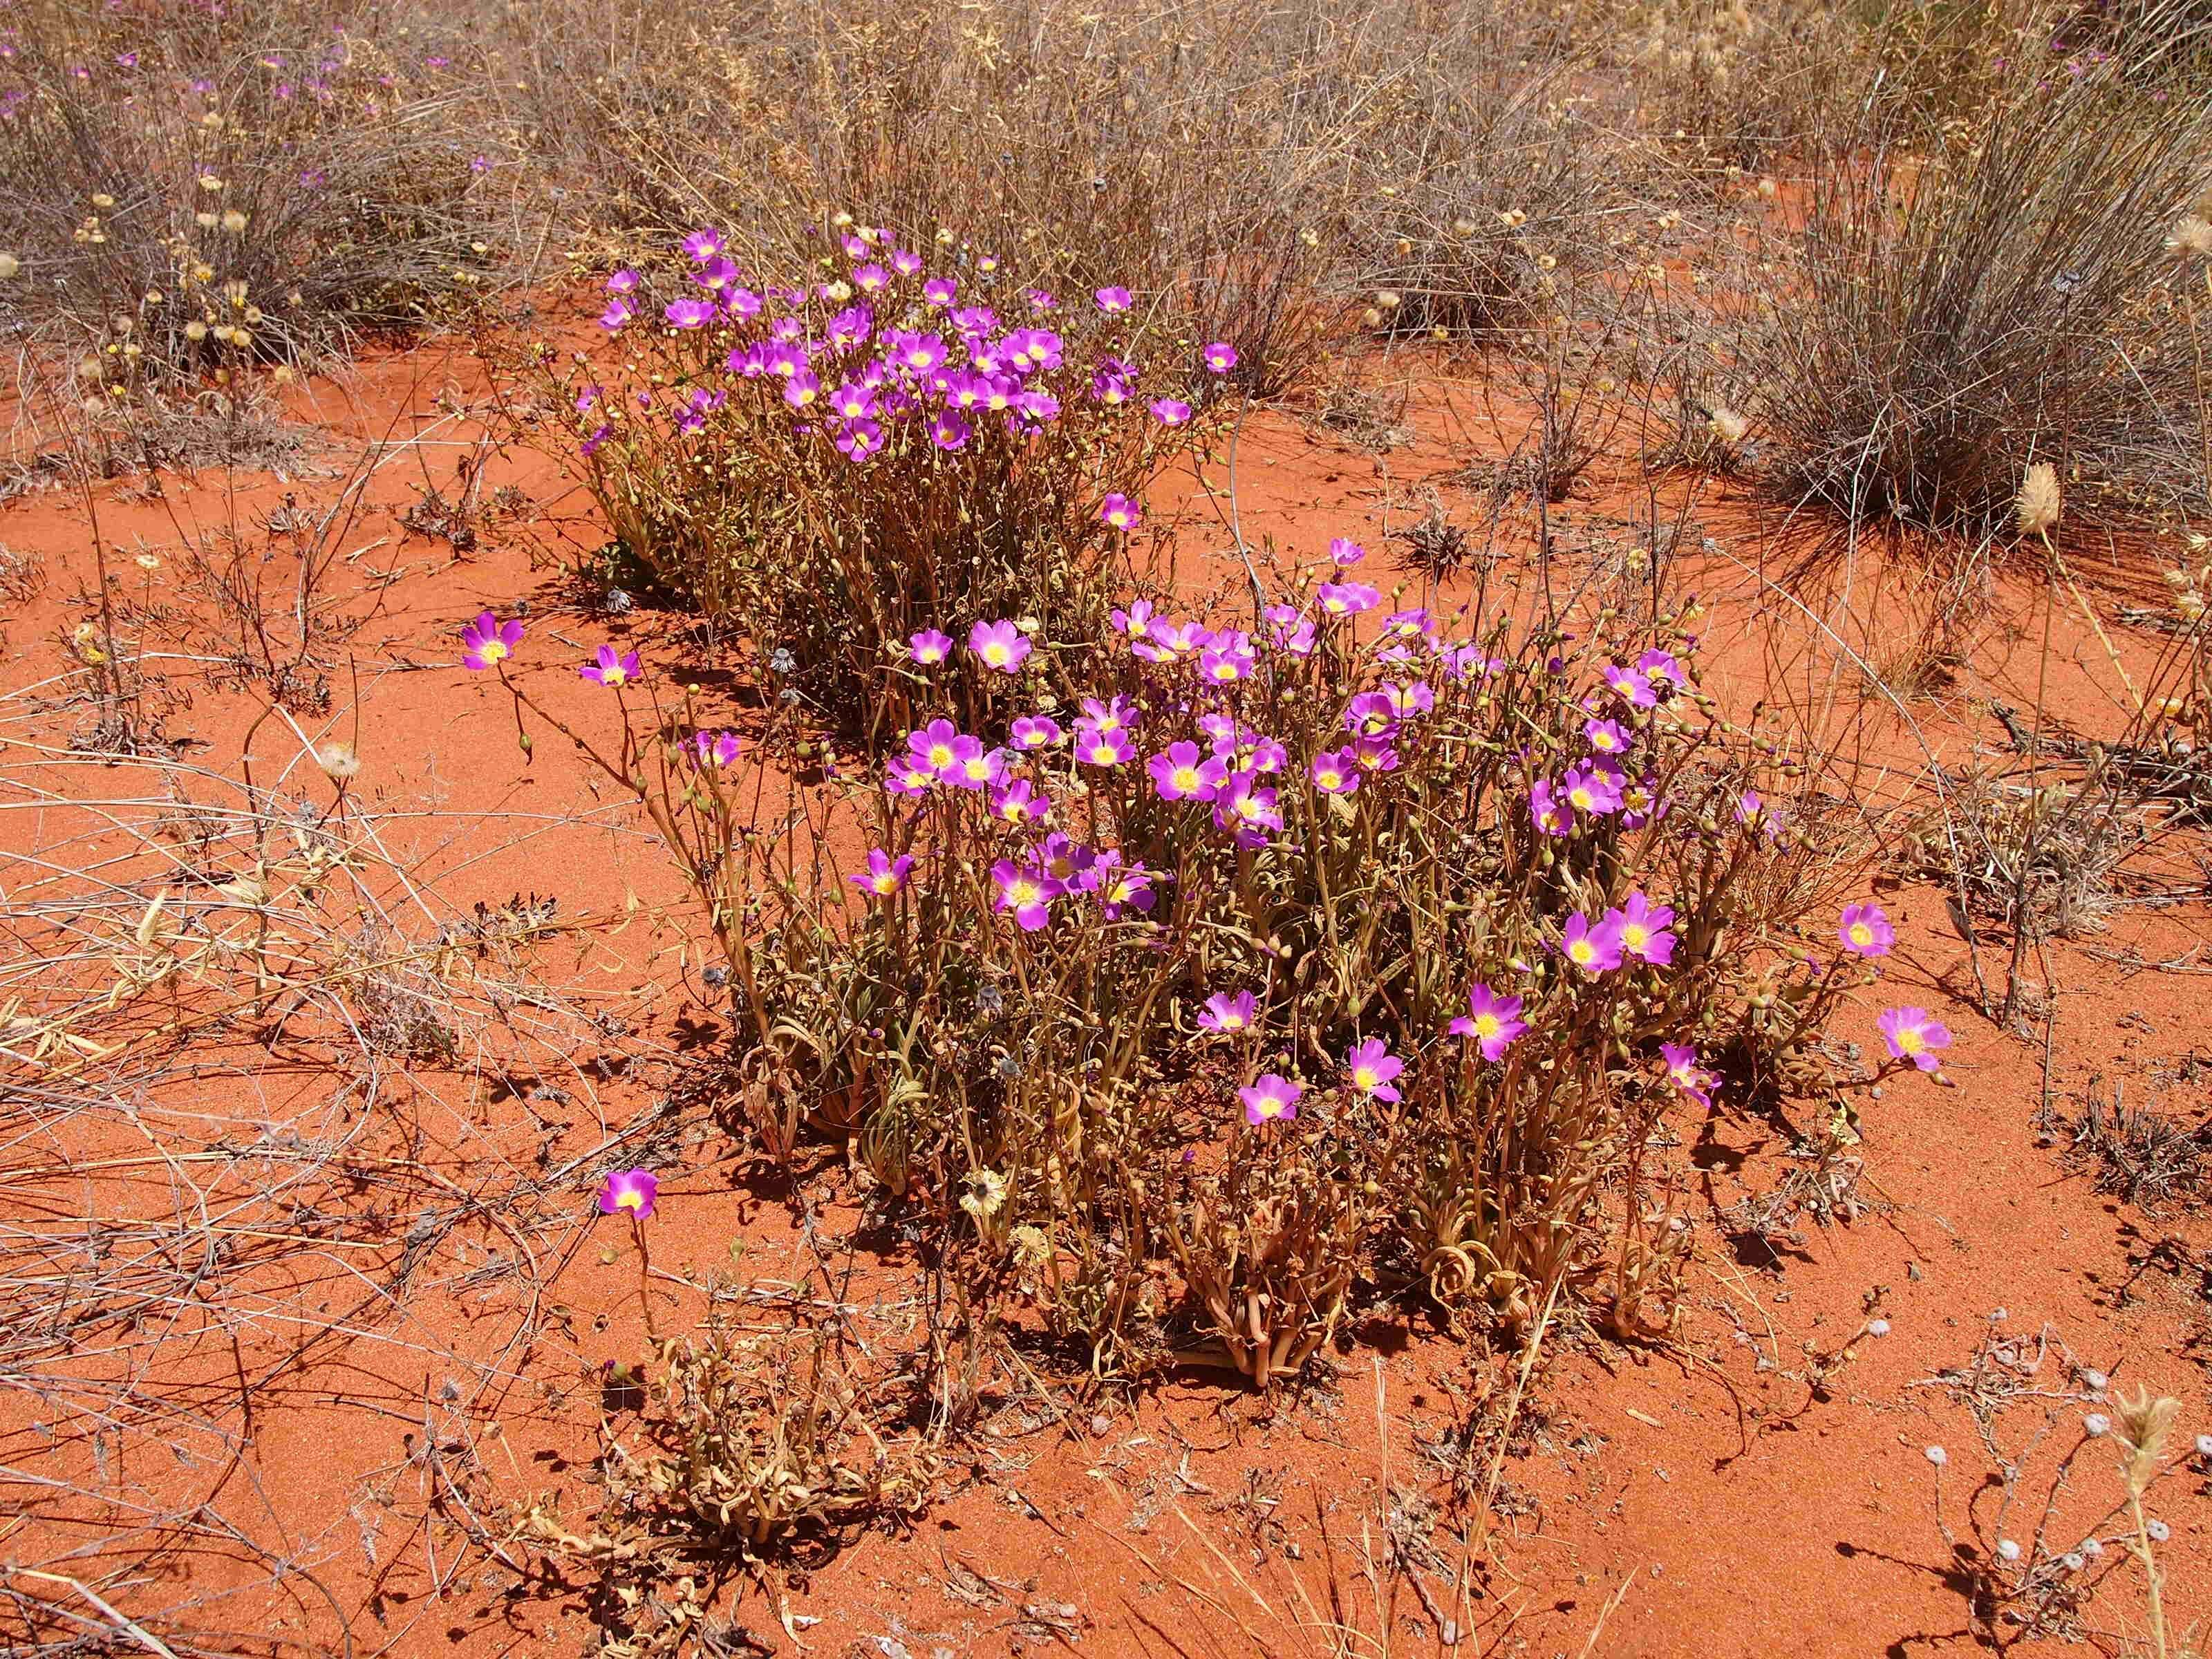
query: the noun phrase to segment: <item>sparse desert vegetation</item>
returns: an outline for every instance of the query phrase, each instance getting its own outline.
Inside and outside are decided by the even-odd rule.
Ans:
[[[2212,1060],[2196,1024],[2212,884],[2212,21],[2197,4],[1182,0],[1145,11],[989,0],[953,8],[203,0],[155,7],[20,1],[0,10],[0,313],[10,349],[0,519],[0,1649],[9,1655],[730,1654],[1832,1654],[1948,1649],[2197,1656],[2212,1632]]]

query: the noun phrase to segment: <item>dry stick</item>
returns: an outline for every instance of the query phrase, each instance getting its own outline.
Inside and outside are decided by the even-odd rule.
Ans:
[[[2128,1509],[2136,1530],[2131,1543],[2146,1572],[2146,1607],[2151,1625],[2154,1653],[2158,1659],[2166,1659],[2169,1651],[2166,1632],[2160,1580],[2148,1533],[2148,1522],[2142,1507],[2141,1495],[2131,1479],[2129,1484]]]
[[[2045,706],[2052,618],[2056,607],[2055,599],[2046,589],[2043,638],[2039,659],[2036,700],[2030,743],[2028,823],[2021,849],[2012,905],[2013,944],[2008,967],[2006,992],[1998,1018],[2001,1025],[2008,1025],[2015,1011],[2021,965],[2029,930],[2027,917],[2027,885],[2038,846],[2041,801],[2037,776],[2041,757],[2041,732]],[[2047,532],[2042,532],[2046,550],[2050,546]]]
[[[145,1650],[165,1659],[178,1659],[173,1650],[77,1579],[28,1567],[17,1567],[11,1570],[18,1576],[64,1586],[75,1591],[114,1624],[116,1627],[138,1642]]]
[[[1596,1649],[1597,1643],[1610,1616],[1618,1608],[1628,1591],[1639,1568],[1633,1568],[1602,1609],[1583,1650],[1583,1659],[1587,1659]]]
[[[2045,531],[2039,532],[2057,571],[2106,651],[2139,716],[2144,710],[2144,702],[2105,628]]]

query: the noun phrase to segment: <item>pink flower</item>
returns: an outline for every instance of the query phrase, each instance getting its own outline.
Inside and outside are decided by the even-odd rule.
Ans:
[[[1282,830],[1284,821],[1278,805],[1278,790],[1260,785],[1258,772],[1241,770],[1228,780],[1214,802],[1214,818],[1218,827],[1236,832],[1239,846],[1255,848],[1266,844],[1262,830]]]
[[[1404,1062],[1389,1052],[1386,1042],[1378,1036],[1353,1046],[1346,1054],[1345,1062],[1346,1079],[1352,1087],[1381,1100],[1396,1103],[1402,1097],[1393,1081],[1404,1073]]]
[[[1359,562],[1367,556],[1364,546],[1348,538],[1340,537],[1331,539],[1328,550],[1333,562],[1338,568],[1348,568]]]
[[[1607,685],[1635,708],[1648,708],[1656,706],[1656,697],[1650,681],[1644,676],[1616,664],[1607,663],[1602,670],[1602,676]]]
[[[1153,608],[1148,601],[1140,599],[1133,601],[1126,609],[1115,608],[1109,612],[1109,620],[1115,629],[1133,639],[1144,639],[1147,635],[1154,613]]]
[[[1939,1063],[1935,1051],[1949,1047],[1953,1037],[1948,1028],[1922,1008],[1910,1006],[1890,1009],[1879,1015],[1876,1023],[1893,1058],[1908,1060],[1923,1072],[1936,1072]]]
[[[1099,853],[1095,867],[1097,887],[1106,919],[1117,921],[1127,908],[1149,914],[1158,897],[1152,889],[1153,874],[1139,861],[1123,866],[1118,849],[1106,849]]]
[[[1051,805],[1048,799],[1037,795],[1026,780],[1018,780],[1011,784],[994,788],[989,796],[989,807],[992,817],[1002,822],[1021,826],[1041,825],[1048,818]]]
[[[1166,751],[1152,756],[1147,764],[1157,793],[1166,801],[1194,800],[1214,801],[1228,776],[1228,768],[1218,758],[1203,757],[1197,744],[1187,740],[1172,744]]]
[[[944,775],[944,781],[956,787],[979,790],[1003,782],[1009,763],[1008,750],[998,748],[984,750],[979,739],[968,739],[951,771]]]
[[[1040,714],[1020,716],[1013,721],[1010,729],[1010,744],[1018,750],[1030,751],[1049,747],[1060,740],[1062,733],[1059,725],[1048,717]]]
[[[1612,757],[1625,753],[1632,744],[1630,735],[1614,720],[1592,718],[1584,723],[1585,738],[1599,756]]]
[[[885,787],[891,793],[906,796],[923,795],[931,792],[939,781],[938,774],[909,756],[893,760],[887,767]]]
[[[740,742],[735,734],[728,732],[715,733],[702,731],[694,733],[693,744],[700,765],[727,766],[738,757],[741,749]]]
[[[1016,866],[1011,860],[1001,860],[993,866],[992,876],[996,890],[994,909],[1000,913],[1012,913],[1018,925],[1025,932],[1039,931],[1048,924],[1050,902],[1060,894],[1060,885],[1039,870]]]
[[[651,1218],[654,1211],[659,1180],[655,1174],[641,1167],[624,1170],[609,1172],[598,1195],[598,1209],[605,1215],[628,1212],[638,1221]]]
[[[1186,424],[1191,417],[1191,406],[1184,402],[1164,396],[1154,400],[1149,406],[1150,414],[1162,426],[1174,428]]]
[[[1531,788],[1529,804],[1531,818],[1536,828],[1550,836],[1565,836],[1571,831],[1574,823],[1573,811],[1554,797],[1553,786],[1549,781],[1539,781]]]
[[[1354,762],[1352,749],[1345,748],[1317,754],[1311,763],[1310,776],[1315,787],[1325,793],[1346,794],[1356,792],[1360,783],[1360,774]]]
[[[1454,1020],[1449,1028],[1452,1034],[1474,1039],[1484,1060],[1493,1063],[1500,1060],[1511,1043],[1528,1029],[1527,1022],[1520,1018],[1523,1005],[1521,996],[1498,997],[1486,984],[1477,982],[1469,992],[1469,1015]]]
[[[1239,1098],[1244,1107],[1248,1123],[1255,1128],[1276,1119],[1294,1119],[1304,1086],[1273,1073],[1263,1075],[1252,1085],[1239,1089]]]
[[[1594,975],[1619,969],[1623,962],[1621,933],[1618,926],[1607,919],[1593,925],[1586,916],[1577,914],[1568,920],[1560,946],[1566,958],[1587,974]]]
[[[959,769],[961,761],[981,751],[980,739],[960,732],[948,719],[938,718],[925,727],[910,732],[908,740],[909,763],[936,777],[948,778]]]
[[[1342,716],[1342,722],[1346,731],[1356,737],[1375,737],[1387,735],[1394,731],[1399,723],[1399,711],[1395,701],[1382,691],[1360,693],[1351,699]]]
[[[1108,287],[1097,290],[1094,296],[1097,307],[1103,313],[1115,315],[1130,311],[1133,298],[1128,289],[1120,287]]]
[[[1333,616],[1358,615],[1372,609],[1380,603],[1381,596],[1379,590],[1364,582],[1321,583],[1315,591],[1315,597],[1324,611]]]
[[[1243,991],[1233,996],[1222,993],[1212,994],[1195,1021],[1200,1030],[1220,1034],[1237,1034],[1252,1029],[1256,1000],[1251,991]]]
[[[462,630],[465,664],[473,671],[485,671],[509,658],[524,636],[524,624],[519,619],[501,623],[492,611],[485,611]]]
[[[1895,943],[1895,933],[1883,909],[1876,903],[1869,902],[1845,906],[1839,918],[1838,938],[1844,949],[1860,957],[1873,957],[1889,955]]]
[[[1082,720],[1079,722],[1105,732],[1127,732],[1136,722],[1138,710],[1135,704],[1122,696],[1117,695],[1103,702],[1096,698],[1087,696],[1082,700]]]
[[[1150,633],[1152,647],[1150,651],[1142,644],[1132,647],[1135,653],[1150,660],[1175,661],[1197,654],[1212,637],[1212,631],[1196,623],[1170,623],[1163,618],[1156,618],[1151,625]]]
[[[979,621],[972,626],[967,647],[988,668],[1008,673],[1014,672],[1030,653],[1031,645],[1011,619],[986,623]]]
[[[1701,1105],[1710,1109],[1713,1103],[1711,1090],[1719,1081],[1717,1075],[1698,1065],[1696,1049],[1692,1046],[1662,1043],[1661,1053],[1668,1068],[1668,1078],[1680,1090]]]
[[[914,634],[909,639],[909,655],[915,663],[927,665],[940,663],[946,659],[954,643],[949,636],[936,629],[927,629]]]
[[[1669,907],[1654,907],[1641,890],[1632,891],[1625,907],[1607,909],[1604,925],[1616,929],[1624,951],[1655,966],[1670,965],[1675,942],[1675,935],[1667,930],[1675,915]]]
[[[1569,770],[1561,781],[1560,791],[1565,802],[1577,812],[1588,816],[1607,816],[1620,809],[1622,797],[1613,775],[1587,766],[1578,766]]]
[[[1642,653],[1635,665],[1636,670],[1651,683],[1664,681],[1680,687],[1686,683],[1686,677],[1678,659],[1669,652],[1655,647]]]
[[[1206,368],[1214,374],[1224,374],[1235,368],[1238,361],[1238,356],[1233,347],[1224,343],[1212,343],[1204,348],[1202,356]]]
[[[611,688],[620,688],[641,677],[640,659],[637,653],[617,653],[614,647],[604,644],[598,647],[592,662],[581,665],[579,672],[582,678]]]
[[[1248,635],[1240,631],[1216,632],[1212,643],[1205,647],[1200,653],[1200,674],[1202,679],[1213,684],[1230,684],[1245,678],[1256,671],[1257,662]]]
[[[1086,764],[1105,768],[1115,768],[1125,763],[1133,757],[1133,746],[1125,729],[1118,727],[1109,730],[1103,729],[1086,720],[1079,725],[1074,747],[1078,759]]]
[[[902,855],[893,860],[884,849],[877,848],[868,854],[866,872],[848,876],[848,882],[864,891],[882,898],[894,896],[905,886],[914,862],[911,855]]]
[[[1141,516],[1137,504],[1127,496],[1115,493],[1106,495],[1102,504],[1099,515],[1103,523],[1119,530],[1133,530],[1139,524]]]

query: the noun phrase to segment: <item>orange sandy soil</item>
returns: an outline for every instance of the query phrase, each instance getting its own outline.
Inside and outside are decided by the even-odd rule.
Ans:
[[[604,1017],[599,1039],[398,1079],[368,1115],[337,1097],[341,1045],[268,1050],[234,1030],[204,1076],[123,1109],[41,1123],[36,1103],[0,1103],[1,1249],[34,1255],[33,1217],[167,1218],[178,1189],[149,1142],[248,1144],[270,1124],[339,1136],[391,1171],[259,1228],[314,1242],[267,1255],[233,1241],[223,1316],[187,1306],[86,1331],[0,1395],[0,1560],[77,1580],[185,1651],[554,1654],[592,1646],[583,1572],[507,1545],[519,1575],[465,1533],[539,1492],[586,1514],[601,1365],[640,1350],[635,1261],[619,1229],[593,1214],[588,1176],[615,1160],[663,1168],[654,1297],[664,1331],[697,1319],[709,1275],[767,1304],[811,1259],[781,1194],[740,1140],[665,1097],[680,1052],[718,1028],[696,975],[700,930],[651,845],[550,737],[524,767],[498,687],[459,669],[456,629],[478,609],[530,601],[523,678],[581,721],[605,716],[573,664],[609,634],[556,567],[599,542],[584,500],[542,456],[486,447],[487,384],[465,350],[432,345],[301,391],[294,413],[326,429],[302,477],[121,477],[95,487],[99,524],[131,596],[141,545],[174,564],[185,534],[331,495],[365,435],[423,440],[377,475],[333,593],[374,614],[341,652],[328,714],[300,720],[306,737],[359,735],[358,799],[404,816],[390,830],[450,908],[536,891],[596,927],[550,945],[574,1001]],[[2205,1104],[2203,845],[2166,854],[2157,885],[2196,890],[2189,903],[2123,905],[2103,933],[2050,947],[2051,1020],[2008,1033],[1973,1012],[1968,948],[1936,888],[1883,891],[1901,933],[1887,1000],[1925,1002],[1958,1034],[1947,1078],[1895,1081],[1867,1113],[1863,1212],[1763,1245],[1723,1213],[1789,1173],[1778,1127],[1726,1112],[1672,1123],[1677,1201],[1698,1237],[1673,1341],[1635,1349],[1567,1326],[1548,1335],[1501,1466],[1492,1528],[1463,1593],[1430,1572],[1436,1607],[1462,1623],[1462,1654],[1907,1655],[1971,1646],[1923,1447],[1948,1445],[1947,1518],[1987,1468],[1968,1416],[1923,1380],[1966,1360],[1989,1330],[2058,1333],[2084,1363],[2182,1398],[2185,1437],[2212,1428],[2212,1228],[2202,1215],[2146,1216],[2067,1173],[2033,1121],[2045,1098],[2070,1110],[2092,1076],[2194,1121]],[[1479,1393],[1510,1389],[1522,1357],[1469,1352],[1421,1310],[1379,1307],[1348,1332],[1310,1382],[1260,1399],[1194,1371],[1072,1406],[1002,1377],[985,1422],[948,1449],[944,1496],[910,1533],[851,1535],[790,1578],[784,1626],[757,1589],[725,1601],[736,1624],[783,1653],[1327,1651],[1326,1634],[1284,1622],[1339,1592],[1373,1654],[1359,1540],[1382,1483],[1436,1495],[1443,1468],[1422,1449],[1465,1422]],[[1346,533],[1388,568],[1427,482],[1466,524],[1480,504],[1443,475],[1498,445],[1461,392],[1429,381],[1413,402],[1416,442],[1376,457],[1275,411],[1245,424],[1232,483],[1243,534],[1310,558]],[[1748,574],[1778,559],[1771,510],[1705,480],[1676,578],[1713,605],[1706,683],[1741,708],[1808,643],[1801,614]],[[1951,765],[2003,738],[1988,700],[2031,708],[2042,609],[2033,593],[2004,590],[1952,686],[1912,706],[1917,737],[1845,685],[1864,787],[1894,795],[1936,754]],[[93,566],[86,504],[54,489],[0,507],[0,541],[47,561],[45,592],[5,626],[5,685],[59,693]],[[2212,1489],[2200,1468],[2162,1485],[2170,1622],[2212,1620]],[[191,698],[165,721],[198,767],[234,777],[258,701],[178,661],[161,666]],[[397,514],[481,458],[483,494],[512,483],[530,503],[464,555],[400,526]],[[2066,609],[2056,617],[2051,707],[2086,736],[2122,721],[2102,648]],[[1220,580],[1232,479],[1217,465],[1208,491],[1163,490],[1153,519],[1179,504],[1188,584]],[[860,1335],[911,1332],[913,1280],[862,1248],[854,1290]],[[860,1208],[834,1152],[823,1150],[807,1202],[823,1256],[845,1263]],[[1626,470],[1566,503],[1556,580],[1601,514],[1640,519],[1650,504]],[[17,698],[0,740],[0,763],[81,727],[86,710]],[[280,721],[253,736],[258,771],[320,803],[331,792]],[[93,1650],[147,1650],[65,1584],[16,1576],[12,1589],[70,1610]],[[678,618],[639,611],[611,627],[663,672],[683,665]],[[2086,1620],[2106,1642],[2142,1632],[2139,1577],[2117,1577]],[[2116,623],[2127,573],[2096,571],[2090,586],[2118,645],[2141,671],[2158,643]],[[1848,631],[1893,657],[1901,623],[1869,582]],[[1437,1651],[1434,1617],[1401,1589],[1390,1652]],[[2109,1502],[2118,1483],[2100,1455],[2078,1468],[2068,1513]],[[0,820],[5,854],[56,842],[58,812]],[[1432,1531],[1440,1559],[1462,1568],[1468,1544],[1447,1507]],[[121,1380],[111,1424],[85,1415],[83,1383]],[[78,799],[118,787],[115,773],[87,764],[65,772]],[[1508,514],[1503,568],[1527,570],[1528,523]],[[428,1250],[410,1254],[410,1224],[433,1212],[445,1222]],[[136,1158],[108,1173],[58,1174],[62,1160]],[[1808,1354],[1854,1353],[1816,1390]],[[1675,479],[1657,498],[1669,518],[1693,486]],[[2004,945],[1982,945],[1983,967],[2001,984]],[[1876,1310],[1892,1334],[1850,1342]]]

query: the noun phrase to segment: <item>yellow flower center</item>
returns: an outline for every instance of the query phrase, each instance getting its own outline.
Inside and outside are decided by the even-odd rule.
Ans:
[[[1199,773],[1194,767],[1184,766],[1175,769],[1172,774],[1172,782],[1177,789],[1187,792],[1194,791],[1200,785]]]
[[[929,763],[933,768],[940,770],[952,763],[954,757],[951,745],[939,743],[932,745],[928,752]]]
[[[1575,941],[1569,948],[1568,953],[1571,958],[1579,964],[1585,964],[1594,960],[1596,953],[1595,947],[1586,939]]]
[[[1864,921],[1853,924],[1849,931],[1851,943],[1863,946],[1869,945],[1873,942],[1874,935],[1872,928]]]
[[[896,891],[898,884],[896,878],[887,872],[872,877],[873,891],[881,896],[890,896]]]
[[[1899,1046],[1906,1054],[1916,1054],[1922,1051],[1925,1045],[1922,1031],[1917,1027],[1906,1027],[1900,1030],[1898,1035]]]
[[[1100,743],[1093,745],[1090,751],[1090,757],[1097,763],[1111,764],[1116,757],[1116,750],[1111,743]]]
[[[1343,774],[1335,769],[1324,769],[1316,775],[1316,782],[1325,789],[1334,789],[1341,785]]]
[[[617,1208],[635,1211],[641,1210],[643,1204],[643,1194],[635,1188],[623,1190],[616,1199]]]
[[[1011,901],[1018,905],[1025,905],[1035,902],[1039,896],[1039,889],[1035,882],[1024,878],[1011,884],[1008,890],[1008,896]]]
[[[1478,1037],[1486,1038],[1497,1036],[1502,1029],[1500,1020],[1495,1013],[1485,1012],[1473,1017],[1473,1027]]]
[[[1649,929],[1642,924],[1631,922],[1624,924],[1622,933],[1623,944],[1631,950],[1640,950],[1647,942],[1649,936]]]
[[[508,649],[503,643],[495,639],[487,642],[480,647],[479,654],[488,662],[503,659],[508,656]]]
[[[1375,1067],[1370,1065],[1363,1064],[1355,1068],[1352,1076],[1354,1085],[1363,1090],[1371,1090],[1379,1085],[1381,1080]]]

